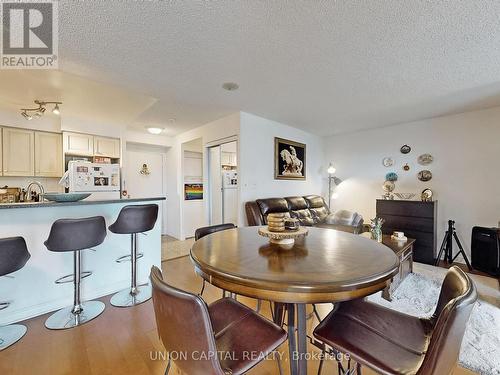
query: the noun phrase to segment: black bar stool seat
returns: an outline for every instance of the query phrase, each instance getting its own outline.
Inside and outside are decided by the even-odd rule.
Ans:
[[[74,273],[60,278],[55,281],[56,285],[72,281],[74,285],[74,297],[73,306],[61,309],[53,314],[46,320],[45,325],[47,328],[56,330],[72,328],[85,323],[97,317],[104,311],[105,305],[99,301],[93,301],[81,302],[81,281],[93,273],[89,271],[82,272],[81,265],[82,250],[90,249],[103,243],[106,236],[106,227],[104,218],[100,216],[86,218],[76,219],[61,219],[54,222],[48,238],[44,243],[49,251],[58,252],[73,252],[74,264]]]
[[[0,277],[10,274],[21,269],[26,264],[30,257],[24,238],[20,237],[0,238]],[[27,332],[26,326],[18,324],[13,324],[0,327],[0,351],[4,350],[20,340]],[[0,302],[0,310],[6,309],[10,304],[10,302]]]
[[[129,205],[122,208],[115,222],[109,226],[109,230],[116,234],[129,234],[131,238],[131,251],[130,255],[126,255],[115,260],[120,263],[130,259],[131,263],[131,287],[114,294],[110,301],[113,306],[120,307],[128,307],[140,304],[150,299],[152,295],[151,287],[149,284],[137,285],[137,260],[141,258],[144,254],[138,254],[137,235],[152,230],[156,224],[159,208],[157,204],[148,204],[144,205]]]

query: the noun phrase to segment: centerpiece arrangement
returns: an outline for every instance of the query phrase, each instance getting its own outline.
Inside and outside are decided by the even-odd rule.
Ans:
[[[269,238],[270,243],[281,245],[289,247],[293,246],[295,239],[303,237],[308,234],[308,229],[300,226],[298,219],[288,217],[285,213],[271,213],[267,215],[268,227],[261,227],[258,231],[259,235]]]

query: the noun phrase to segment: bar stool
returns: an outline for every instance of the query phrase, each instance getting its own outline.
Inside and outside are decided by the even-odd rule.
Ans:
[[[115,222],[109,226],[109,230],[116,234],[130,234],[131,238],[131,254],[123,256],[117,259],[116,262],[120,263],[126,260],[130,259],[131,263],[131,284],[130,289],[123,290],[115,294],[110,301],[113,306],[118,307],[128,307],[137,305],[150,299],[152,295],[151,287],[149,284],[137,285],[137,260],[144,255],[137,253],[137,234],[152,230],[157,220],[159,208],[157,204],[148,204],[146,205],[129,205],[122,208]]]
[[[76,219],[61,219],[54,222],[50,232],[49,237],[44,243],[49,251],[58,252],[73,252],[74,264],[73,263],[74,273],[60,278],[55,281],[56,285],[69,282],[73,282],[74,286],[74,297],[73,306],[61,309],[53,314],[46,320],[45,325],[48,329],[56,330],[72,328],[88,322],[100,315],[104,311],[105,305],[99,301],[81,301],[81,281],[92,274],[91,270],[82,272],[81,267],[81,250],[91,249],[103,243],[106,236],[106,227],[104,218],[100,216],[86,218]]]
[[[0,277],[10,274],[24,267],[30,257],[24,238],[20,237],[0,238]],[[3,326],[0,327],[0,351],[4,350],[18,341],[24,336],[28,329],[24,325],[16,324],[11,325]],[[6,309],[10,304],[10,302],[0,302],[0,310]]]

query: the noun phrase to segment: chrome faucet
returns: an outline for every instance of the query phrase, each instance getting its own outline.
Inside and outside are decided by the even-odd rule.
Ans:
[[[37,199],[41,202],[43,201],[44,189],[43,185],[40,182],[36,181],[32,181],[27,185],[26,192],[25,201],[31,201],[31,196],[32,186],[37,186],[39,190],[39,199]]]

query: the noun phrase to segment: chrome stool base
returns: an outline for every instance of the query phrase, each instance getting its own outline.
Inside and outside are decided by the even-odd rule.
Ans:
[[[151,299],[152,295],[152,289],[150,284],[135,287],[137,291],[135,294],[132,294],[130,288],[123,290],[117,293],[111,298],[110,302],[113,306],[118,307],[129,307],[133,306],[138,305]]]
[[[27,328],[23,325],[15,324],[4,326],[0,326],[0,351],[4,350],[19,341],[27,332]]]
[[[92,320],[101,314],[105,308],[105,303],[98,301],[90,301],[81,303],[82,309],[80,314],[75,314],[72,312],[74,308],[73,306],[61,309],[50,316],[45,323],[46,328],[53,330],[58,330],[69,329],[86,323]]]

